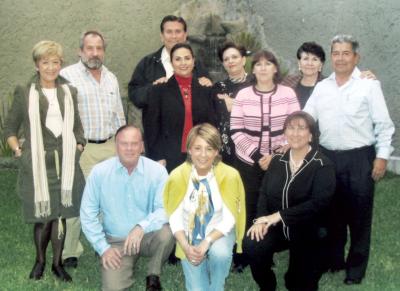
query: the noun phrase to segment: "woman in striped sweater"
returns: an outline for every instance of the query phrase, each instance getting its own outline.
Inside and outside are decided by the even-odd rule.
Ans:
[[[270,161],[274,150],[286,143],[283,133],[283,125],[286,118],[289,114],[300,109],[299,104],[295,93],[291,88],[278,84],[281,80],[281,75],[279,65],[275,56],[269,51],[262,50],[256,53],[253,57],[251,68],[256,80],[254,84],[239,91],[234,101],[231,113],[230,127],[231,131],[232,139],[235,145],[236,157],[235,166],[239,171],[243,180],[246,193],[246,228],[250,227],[256,214],[256,207],[259,194],[259,190],[264,172],[268,167]]]

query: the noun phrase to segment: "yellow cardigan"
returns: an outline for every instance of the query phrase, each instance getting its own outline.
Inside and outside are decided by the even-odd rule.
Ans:
[[[245,199],[245,194],[243,184],[239,174],[237,170],[221,162],[219,162],[214,168],[214,172],[222,199],[225,204],[232,213],[235,219],[236,241],[238,254],[242,252],[242,240],[244,235],[246,218]],[[169,216],[175,211],[184,198],[188,187],[192,166],[187,162],[185,162],[171,172],[164,189],[164,208]],[[181,259],[185,258],[185,255],[179,244],[177,244],[176,252],[176,256]]]

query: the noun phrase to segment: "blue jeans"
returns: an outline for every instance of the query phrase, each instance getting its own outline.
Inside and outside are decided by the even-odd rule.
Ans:
[[[226,277],[228,276],[232,260],[232,251],[235,240],[235,230],[233,229],[227,236],[223,236],[212,244],[208,252],[207,256],[199,266],[195,266],[188,262],[186,258],[181,261],[182,266],[185,277],[185,283],[187,291],[223,291]]]

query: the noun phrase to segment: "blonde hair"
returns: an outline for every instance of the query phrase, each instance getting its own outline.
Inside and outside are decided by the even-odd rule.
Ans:
[[[51,56],[55,56],[59,58],[62,64],[63,60],[63,51],[62,47],[59,43],[52,41],[47,40],[43,40],[34,45],[34,46],[32,50],[32,57],[35,64],[40,60],[45,57]]]
[[[214,150],[221,151],[222,145],[221,137],[218,130],[212,125],[208,123],[204,123],[197,125],[191,129],[187,137],[186,148],[188,153],[194,141],[198,137],[203,138]],[[216,164],[221,160],[221,156],[219,155],[214,159],[214,164]],[[189,152],[187,155],[187,160],[190,164],[192,162]]]

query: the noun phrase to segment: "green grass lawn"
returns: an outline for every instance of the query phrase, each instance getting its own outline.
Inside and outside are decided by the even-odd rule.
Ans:
[[[55,279],[50,270],[51,262],[51,251],[50,247],[44,279],[37,281],[28,280],[28,276],[35,259],[34,247],[32,237],[32,225],[28,225],[23,222],[19,198],[15,190],[17,172],[10,170],[0,170],[0,214],[1,235],[0,278],[0,290],[100,290],[100,282],[99,262],[89,244],[82,238],[85,247],[85,251],[79,262],[79,268],[68,271],[73,278],[73,283],[63,283]],[[374,220],[371,253],[367,275],[361,285],[348,287],[343,284],[344,272],[324,275],[320,282],[320,290],[361,290],[365,291],[400,290],[400,190],[400,176],[388,175],[384,180],[378,183],[375,195]],[[184,280],[180,265],[176,266],[165,266],[163,270],[162,281],[165,290],[184,290]],[[242,275],[231,274],[226,283],[226,290],[258,290],[252,278],[248,267]],[[284,290],[283,277],[287,263],[287,251],[275,256],[276,270],[278,281],[278,290]],[[135,272],[135,283],[131,290],[145,290],[145,260],[140,260]]]

